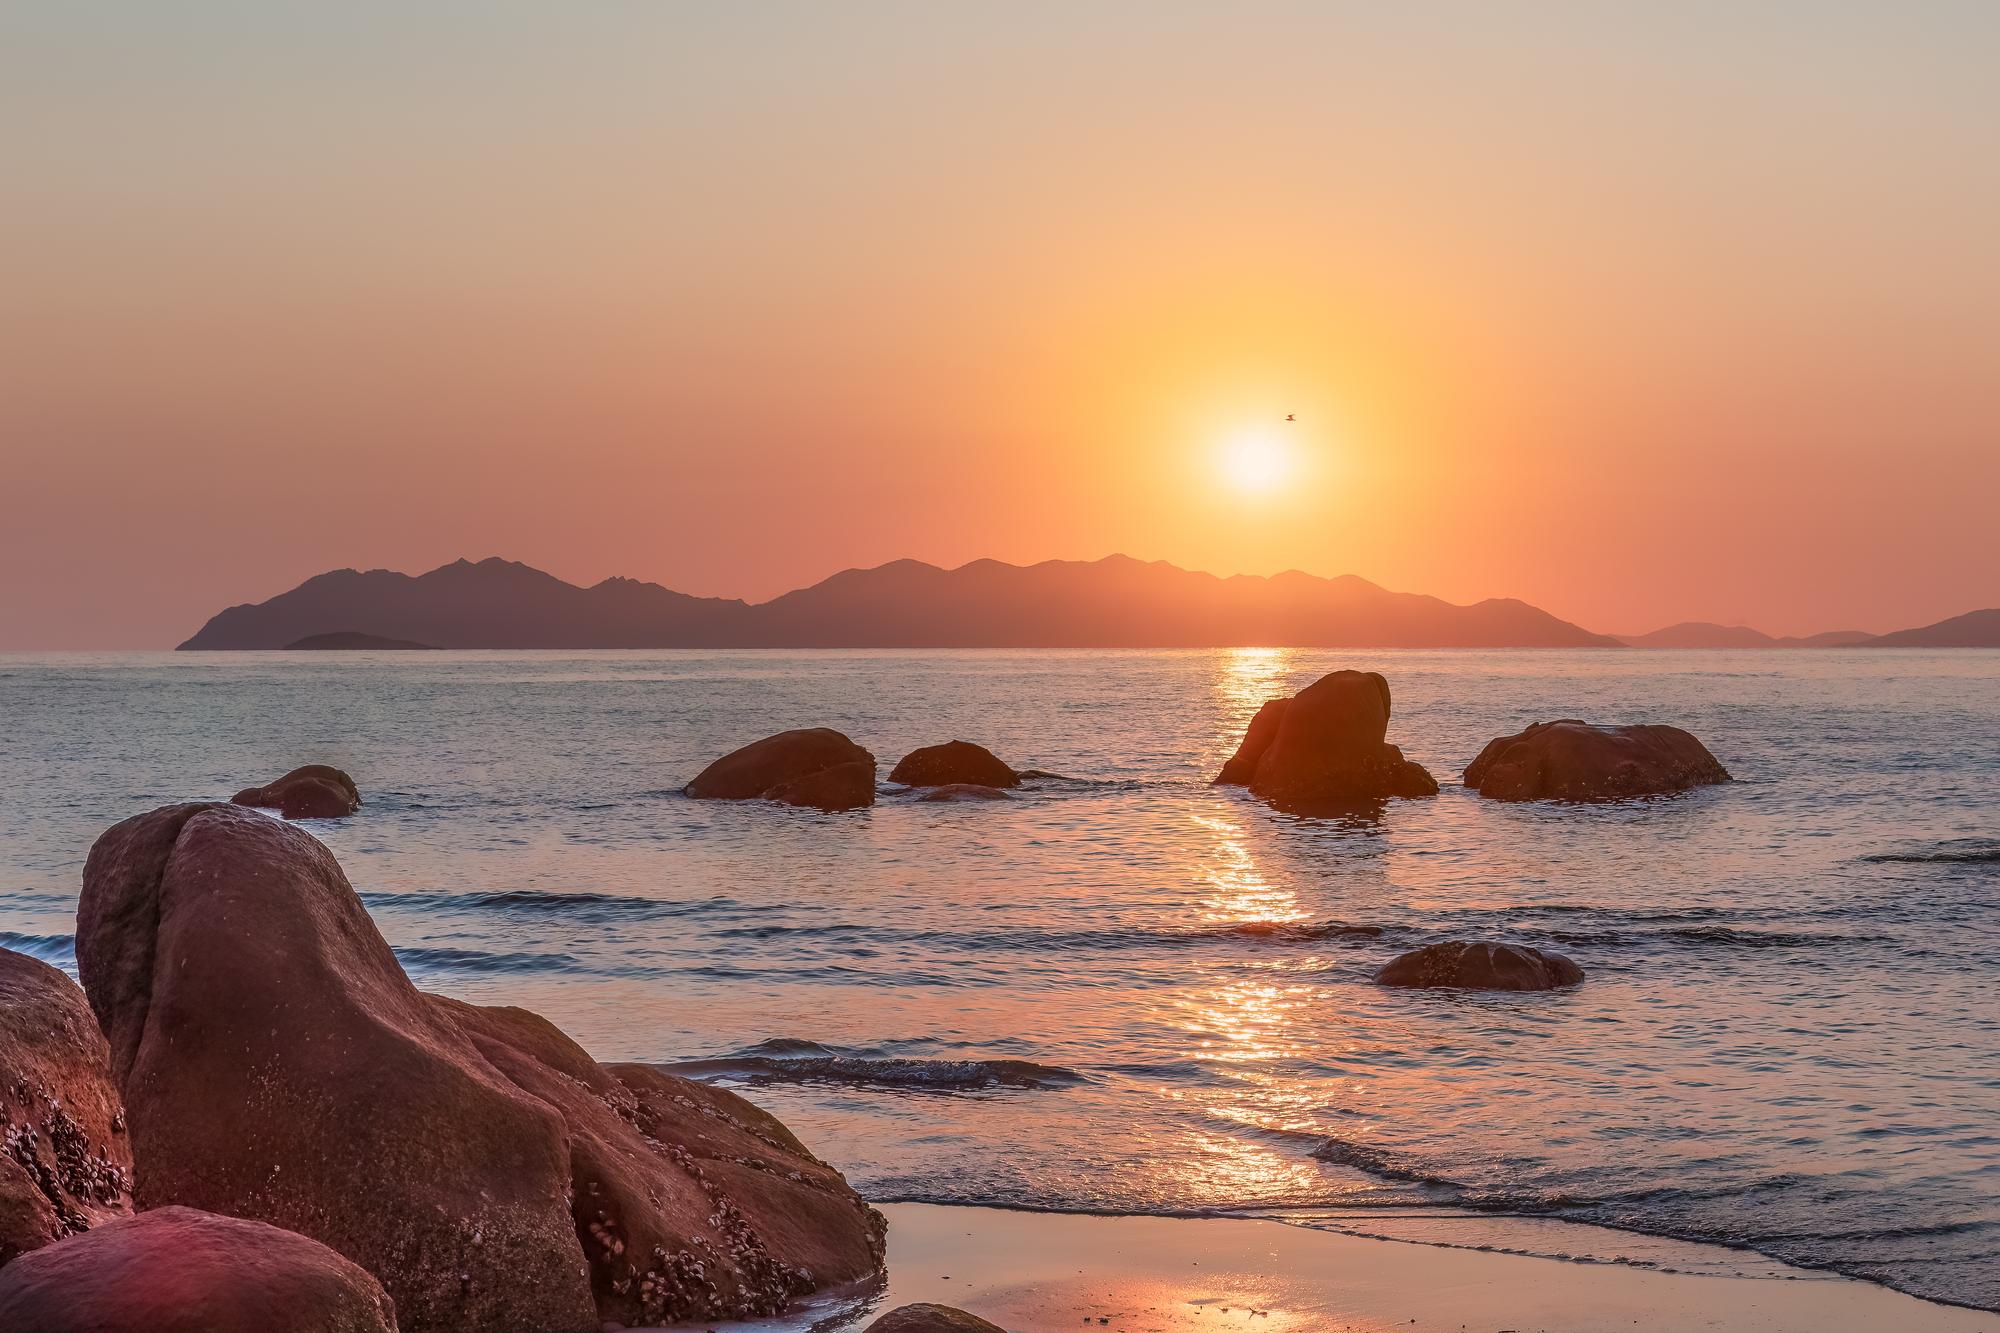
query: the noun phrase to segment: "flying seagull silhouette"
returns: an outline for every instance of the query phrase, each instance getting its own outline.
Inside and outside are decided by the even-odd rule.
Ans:
[[[1287,414],[1285,421],[1288,422],[1295,422],[1295,414]]]

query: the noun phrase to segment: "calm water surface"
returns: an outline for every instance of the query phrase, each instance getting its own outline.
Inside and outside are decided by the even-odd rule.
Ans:
[[[351,822],[316,824],[421,986],[543,1011],[602,1057],[687,1062],[770,1106],[873,1198],[1121,1211],[1240,1210],[1347,1229],[1451,1239],[1465,1213],[1515,1219],[1525,1248],[1564,1252],[1558,1217],[1732,1244],[1967,1304],[2000,1306],[2000,652],[1336,652],[1243,650],[1205,653],[719,653],[0,656],[0,943],[73,967],[73,903],[88,843],[110,822],[170,800],[217,797],[311,759],[355,774],[369,803]],[[1437,799],[1393,804],[1376,822],[1301,822],[1206,785],[1259,702],[1342,666],[1384,670],[1396,696],[1390,739],[1448,784]],[[888,788],[873,810],[840,815],[685,800],[678,787],[714,755],[777,729],[841,727],[890,763],[910,747],[960,736],[1060,775],[1004,803],[918,804]],[[1741,781],[1681,797],[1600,808],[1491,804],[1451,784],[1487,738],[1556,716],[1680,723],[1699,734]],[[1473,934],[1568,952],[1591,974],[1576,992],[1525,996],[1395,992],[1370,985],[1370,970],[1402,949]],[[1376,938],[1332,933],[1328,922],[1381,926]]]

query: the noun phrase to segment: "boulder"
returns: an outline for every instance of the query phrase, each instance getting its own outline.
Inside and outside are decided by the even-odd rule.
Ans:
[[[130,1123],[142,1206],[183,1205],[263,1221],[319,1240],[370,1271],[391,1293],[403,1333],[478,1329],[506,1333],[595,1333],[598,1324],[569,1207],[569,1146],[560,1115],[507,1081],[406,978],[328,850],[303,830],[231,805],[167,806],[112,827],[90,851],[78,911],[77,956],[83,983],[107,1037]]]
[[[772,1116],[731,1093],[638,1064],[601,1066],[552,1024],[524,1009],[480,1007],[434,995],[429,998],[509,1080],[560,1114],[569,1133],[574,1216],[600,1318],[632,1326],[772,1315],[817,1287],[865,1278],[881,1270],[886,1222]]]
[[[873,755],[840,732],[827,728],[808,728],[779,733],[743,747],[713,762],[684,787],[685,794],[696,799],[748,800],[765,799],[826,810],[844,810],[873,805],[876,763]]]
[[[263,1223],[178,1207],[166,1207],[113,1221],[31,1253],[0,1270],[0,1329],[39,1333],[397,1333],[393,1305],[380,1284],[363,1269],[316,1241]]]
[[[776,1121],[740,1098],[640,1066],[601,1067],[551,1024],[524,1010],[483,1008],[420,993],[407,980],[327,850],[302,830],[230,806],[174,806],[115,826],[92,850],[79,909],[78,960],[127,1097],[144,1204],[183,1203],[265,1220],[322,1240],[383,1280],[405,1332],[594,1333],[600,1322],[655,1323],[770,1315],[798,1294],[880,1270],[884,1222]]]
[[[990,786],[960,783],[921,788],[917,801],[944,803],[970,801],[991,801],[1011,799],[1006,791]]]
[[[241,791],[230,799],[235,805],[277,809],[288,819],[345,817],[354,813],[362,804],[358,789],[350,776],[340,769],[325,765],[313,764],[295,769],[270,784]]]
[[[1279,808],[1309,813],[1359,807],[1391,797],[1419,797],[1437,794],[1437,784],[1421,766],[1405,759],[1398,748],[1384,741],[1391,708],[1387,681],[1377,672],[1338,671],[1327,675],[1292,698],[1266,703],[1254,718],[1238,750],[1215,781],[1247,785],[1253,794]]]
[[[131,1213],[132,1157],[121,1102],[111,1078],[107,1047],[83,991],[60,970],[24,955],[0,948],[0,1266],[21,1254]]]
[[[896,1308],[882,1315],[869,1326],[867,1333],[1005,1333],[999,1326],[957,1308],[931,1303],[915,1303]]]
[[[1514,991],[1552,990],[1575,985],[1584,981],[1584,969],[1563,955],[1526,946],[1465,941],[1448,941],[1405,953],[1381,968],[1373,978],[1380,985],[1423,988],[1457,988]]]
[[[967,785],[995,788],[1011,788],[1019,785],[1021,776],[981,745],[953,739],[948,743],[919,747],[899,761],[888,778],[892,782],[913,787],[935,787]]]
[[[1571,719],[1536,724],[1517,734],[1493,739],[1464,772],[1464,784],[1489,798],[1514,801],[1550,800],[1601,801],[1682,791],[1696,786],[1730,782],[1730,775],[1697,738],[1679,728],[1662,725],[1599,726]]]

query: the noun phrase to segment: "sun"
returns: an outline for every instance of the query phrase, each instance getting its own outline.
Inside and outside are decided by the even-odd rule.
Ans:
[[[1297,461],[1293,447],[1280,431],[1271,427],[1257,427],[1239,431],[1224,441],[1218,456],[1218,464],[1222,478],[1234,488],[1246,494],[1260,495],[1272,493],[1291,478],[1296,471]]]

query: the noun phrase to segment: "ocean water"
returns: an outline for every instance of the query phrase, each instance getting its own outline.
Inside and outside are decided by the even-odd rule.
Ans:
[[[1350,1230],[1581,1254],[1572,1221],[1735,1246],[1950,1301],[2000,1309],[2000,652],[1362,652],[1240,650],[1203,652],[0,655],[0,943],[73,967],[73,904],[88,844],[110,822],[170,800],[221,797],[305,761],[336,762],[357,776],[368,805],[351,821],[315,823],[419,985],[544,1012],[601,1057],[675,1062],[768,1104],[872,1198],[1123,1212],[1243,1212]],[[1436,799],[1391,804],[1377,820],[1302,821],[1207,784],[1258,703],[1342,666],[1383,670],[1396,696],[1390,738],[1447,784]],[[681,783],[735,744],[800,724],[841,727],[890,763],[912,746],[961,736],[1060,775],[999,803],[921,804],[887,787],[875,809],[838,815],[684,799]],[[1740,780],[1678,797],[1593,808],[1487,803],[1454,782],[1487,738],[1556,716],[1676,723],[1700,735]],[[1399,992],[1371,985],[1372,968],[1419,943],[1472,935],[1567,952],[1590,973],[1581,989],[1542,996]],[[1637,1236],[1622,1259],[1654,1263]]]

